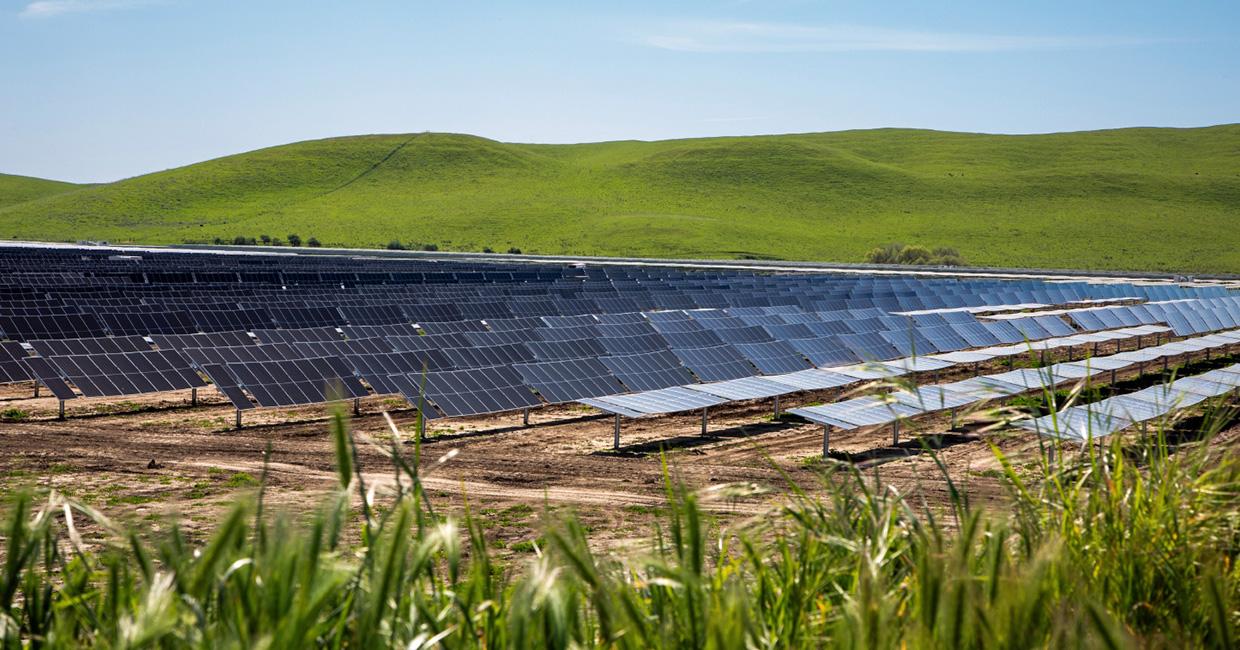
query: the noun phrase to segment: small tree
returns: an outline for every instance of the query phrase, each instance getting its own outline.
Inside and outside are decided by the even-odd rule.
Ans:
[[[307,241],[307,246],[310,247],[317,248],[321,246],[321,242],[314,237],[310,237]]]
[[[515,247],[510,247],[507,251],[508,254],[521,254],[522,252],[520,248],[513,246]]]
[[[482,252],[487,254],[494,253],[494,252],[495,251],[488,246],[483,248]]]
[[[387,250],[404,250],[407,248],[398,240],[391,240],[387,245]]]
[[[263,234],[259,238],[264,245],[267,245],[271,243],[272,239],[269,235]]]
[[[221,245],[224,244],[224,240],[220,237],[215,237],[213,240],[213,244],[217,245]]]
[[[248,244],[246,236],[239,235],[233,238],[233,245],[244,245]]]
[[[299,235],[295,234],[289,234],[287,237],[290,246],[297,247],[301,246],[302,241]]]
[[[439,251],[437,244],[432,243],[428,243],[423,245],[422,249],[425,251]]]

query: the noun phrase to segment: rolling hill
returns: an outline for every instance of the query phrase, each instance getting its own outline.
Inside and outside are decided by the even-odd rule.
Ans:
[[[5,174],[0,174],[0,209],[41,198],[81,188],[82,186],[64,182],[31,177]]]
[[[435,133],[344,137],[278,146],[69,192],[34,192],[21,202],[0,184],[0,237],[49,240],[86,238],[149,243],[183,243],[295,233],[327,245],[381,247],[392,241],[436,244],[443,250],[521,249],[527,253],[718,258],[761,258],[862,261],[868,249],[890,241],[957,248],[968,263],[977,265],[1240,273],[1240,124],[1191,129],[1141,128],[1058,134],[1009,136],[894,129],[786,135],[564,145],[507,144],[471,136]]]

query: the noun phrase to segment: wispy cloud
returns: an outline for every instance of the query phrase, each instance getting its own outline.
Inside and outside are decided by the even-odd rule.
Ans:
[[[640,41],[647,46],[674,51],[712,53],[764,53],[880,51],[899,52],[986,52],[1036,50],[1072,49],[1141,45],[1168,41],[1160,39],[1108,36],[1046,36],[973,34],[896,29],[847,24],[814,26],[773,23],[733,22],[699,22],[675,25],[659,32],[641,36]]]
[[[37,0],[26,5],[19,15],[28,18],[49,18],[69,14],[127,9],[155,4],[160,0]]]

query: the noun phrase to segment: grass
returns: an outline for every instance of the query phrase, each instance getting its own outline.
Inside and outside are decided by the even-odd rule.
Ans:
[[[0,647],[351,647],[454,648],[499,647],[1004,648],[1235,647],[1240,589],[1240,457],[1207,444],[1235,414],[1215,410],[1198,431],[1199,440],[1172,448],[1161,435],[1136,448],[1122,441],[1040,461],[1033,479],[995,449],[1013,503],[1002,512],[988,513],[970,505],[966,492],[948,478],[952,504],[945,513],[925,509],[846,464],[824,463],[815,495],[790,485],[787,505],[762,517],[727,525],[712,520],[705,505],[729,492],[726,486],[693,493],[667,480],[667,505],[645,551],[619,555],[597,552],[575,517],[549,514],[540,542],[516,542],[519,570],[500,564],[476,517],[444,518],[422,485],[417,444],[410,459],[395,433],[388,449],[399,483],[371,498],[343,414],[333,420],[339,488],[305,524],[264,511],[262,493],[233,507],[202,544],[191,544],[176,525],[153,542],[60,494],[18,495],[8,501],[0,582]],[[103,551],[86,550],[78,531],[83,517],[106,534]]]
[[[0,209],[10,206],[38,199],[87,187],[59,181],[0,173]]]
[[[871,249],[894,241],[928,248],[953,247],[973,265],[1240,273],[1240,124],[1194,129],[1132,129],[1040,135],[1006,136],[894,129],[770,136],[560,145],[507,144],[465,135],[433,134],[356,136],[289,144],[7,205],[0,201],[0,237],[55,240],[65,237],[172,244],[244,237],[315,237],[326,246],[386,247],[393,239],[408,247],[436,244],[441,250],[470,251],[520,249],[526,253],[753,259],[798,259],[861,262]]]

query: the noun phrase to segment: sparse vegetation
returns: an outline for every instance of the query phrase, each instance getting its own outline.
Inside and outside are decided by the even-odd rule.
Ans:
[[[572,516],[543,515],[549,522],[543,536],[508,545],[523,563],[505,570],[476,518],[445,519],[420,481],[417,445],[410,460],[394,445],[398,486],[371,503],[344,419],[338,415],[332,428],[338,459],[338,492],[305,524],[265,513],[256,518],[254,502],[236,505],[203,544],[191,544],[177,526],[154,544],[55,492],[40,505],[24,493],[7,502],[5,569],[0,575],[0,643],[3,647],[96,645],[134,647],[251,646],[257,638],[279,647],[779,647],[784,648],[1233,647],[1237,636],[1240,458],[1199,442],[1172,447],[1159,435],[1135,447],[1116,436],[1111,444],[1025,463],[1018,473],[1007,456],[994,451],[1012,506],[993,513],[972,506],[964,487],[946,477],[952,498],[948,513],[927,511],[848,464],[822,462],[816,497],[793,489],[784,508],[729,526],[715,521],[704,506],[714,500],[743,498],[748,487],[730,484],[695,493],[668,481],[667,502],[645,551],[600,555],[588,544],[586,527]],[[110,534],[101,554],[78,547],[79,527],[85,518]],[[1209,441],[1234,414],[1214,410],[1197,435]],[[501,516],[518,520],[533,512],[509,507]]]

